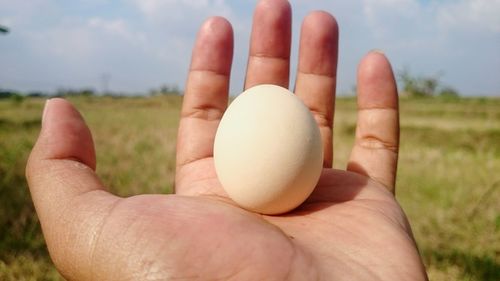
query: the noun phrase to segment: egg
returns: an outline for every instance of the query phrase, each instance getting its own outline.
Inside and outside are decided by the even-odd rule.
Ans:
[[[319,179],[322,170],[323,156],[323,149],[319,129],[310,111],[296,95],[284,88],[274,85],[259,85],[246,90],[241,94],[229,105],[220,122],[214,141],[214,162],[217,175],[225,191],[232,200],[245,209],[262,214],[280,214],[290,211],[304,202],[314,189]]]

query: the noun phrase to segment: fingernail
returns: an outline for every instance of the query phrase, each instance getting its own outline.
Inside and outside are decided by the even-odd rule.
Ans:
[[[47,99],[45,103],[42,115],[42,128],[44,125],[44,121],[45,123],[47,113],[49,109],[49,104],[51,99]]]
[[[385,55],[384,51],[383,51],[380,49],[372,49],[370,52],[378,53],[384,55]]]

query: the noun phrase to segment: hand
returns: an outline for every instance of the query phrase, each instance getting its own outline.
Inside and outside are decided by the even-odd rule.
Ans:
[[[79,113],[64,99],[52,99],[46,104],[40,137],[31,154],[27,168],[29,185],[51,256],[59,271],[69,280],[162,280],[166,279],[243,280],[426,280],[426,275],[407,221],[393,194],[397,161],[399,131],[397,91],[389,62],[381,53],[371,52],[360,63],[358,77],[358,120],[355,145],[346,171],[332,169],[332,130],[338,43],[338,29],[334,18],[325,12],[313,12],[304,21],[302,28],[298,71],[295,92],[311,110],[320,126],[325,149],[324,170],[317,187],[308,200],[294,211],[280,216],[258,215],[239,208],[227,198],[215,174],[212,156],[213,140],[220,119],[227,105],[233,42],[231,25],[223,18],[211,18],[201,27],[194,50],[180,121],[177,156],[176,190],[174,195],[144,195],[120,198],[107,192],[95,173],[95,152],[90,132]],[[289,86],[290,29],[291,15],[289,3],[282,0],[262,0],[255,11],[245,87],[266,83]]]

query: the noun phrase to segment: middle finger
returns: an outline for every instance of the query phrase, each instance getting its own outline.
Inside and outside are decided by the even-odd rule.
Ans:
[[[288,88],[289,82],[289,70],[291,31],[291,7],[287,0],[262,0],[258,4],[254,13],[249,55],[245,85],[245,89],[261,84],[273,84]]]

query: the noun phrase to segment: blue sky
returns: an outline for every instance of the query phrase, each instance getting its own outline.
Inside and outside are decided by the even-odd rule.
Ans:
[[[9,26],[12,33],[0,37],[0,87],[25,91],[39,90],[53,91],[59,88],[77,88],[90,87],[101,91],[103,74],[109,75],[109,90],[130,93],[146,92],[163,84],[176,85],[183,89],[190,59],[191,49],[198,27],[208,17],[214,15],[224,16],[232,22],[235,32],[235,49],[231,88],[232,95],[242,90],[253,9],[256,0],[75,0],[71,1],[55,0],[0,0],[0,24]],[[338,77],[338,93],[349,93],[355,84],[356,67],[362,56],[372,48],[382,49],[390,59],[396,72],[406,68],[416,75],[439,75],[443,83],[457,89],[464,95],[500,96],[500,0],[314,0],[292,0],[293,17],[292,76],[295,71],[298,36],[301,21],[308,12],[320,9],[330,12],[337,18],[340,28],[340,43]]]

